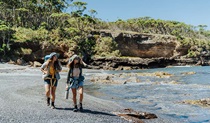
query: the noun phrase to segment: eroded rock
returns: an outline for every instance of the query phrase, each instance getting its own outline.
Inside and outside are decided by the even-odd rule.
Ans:
[[[188,100],[181,102],[185,104],[197,105],[203,107],[210,107],[210,98],[205,98],[207,99],[193,100]]]
[[[17,59],[16,64],[19,65],[24,65],[26,62],[22,59]]]
[[[124,109],[124,110],[117,112],[112,112],[116,115],[119,116],[124,119],[130,122],[137,123],[143,123],[145,122],[141,119],[153,119],[158,118],[155,114],[144,112],[139,112],[135,111],[132,109]]]
[[[184,75],[192,75],[197,73],[195,72],[184,72],[180,74]]]
[[[112,74],[105,74],[94,76],[91,78],[91,82],[107,84],[126,84],[130,82],[137,83],[138,83],[142,82],[140,78],[141,78],[141,76],[163,78],[169,78],[174,75],[172,75],[172,74],[164,72],[157,72],[153,73],[128,73]],[[172,82],[165,82],[168,84],[178,84],[178,82],[174,81],[170,81]],[[158,83],[160,83],[159,81]]]

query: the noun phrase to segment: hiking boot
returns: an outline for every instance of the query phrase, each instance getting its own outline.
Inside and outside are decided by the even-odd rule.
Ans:
[[[51,104],[51,109],[55,109],[55,106],[53,101]]]
[[[80,106],[79,110],[82,111],[83,111],[83,107],[81,102],[80,105]]]
[[[77,104],[76,106],[74,106],[73,112],[77,112],[78,110]]]
[[[51,98],[47,97],[47,106],[50,106],[50,99]]]

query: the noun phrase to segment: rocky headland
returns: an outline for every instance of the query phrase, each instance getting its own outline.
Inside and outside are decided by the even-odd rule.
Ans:
[[[188,51],[191,47],[190,46],[181,44],[176,37],[168,35],[151,34],[147,34],[131,32],[114,32],[107,30],[101,30],[99,31],[93,31],[89,36],[90,39],[94,39],[96,37],[111,37],[117,44],[117,51],[118,49],[122,57],[96,57],[89,55],[85,55],[88,53],[84,53],[83,57],[84,61],[91,65],[90,69],[91,68],[97,69],[116,70],[144,69],[145,68],[154,68],[172,66],[197,65],[209,65],[209,55],[207,54],[198,57],[192,58],[187,57]],[[76,52],[78,47],[75,44],[69,45],[63,42],[54,43],[44,42],[41,43],[37,42],[13,42],[9,45],[11,45],[12,52],[6,56],[8,58],[0,58],[2,62],[7,62],[20,65],[26,65],[39,66],[43,61],[43,57],[51,52],[56,52],[60,54],[60,59],[63,64],[67,63],[69,57]]]

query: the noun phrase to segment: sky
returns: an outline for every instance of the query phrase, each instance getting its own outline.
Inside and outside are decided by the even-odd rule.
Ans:
[[[84,2],[88,2],[87,9],[92,9],[96,10],[98,14],[95,16],[105,21],[115,21],[119,19],[121,19],[125,20],[131,18],[135,18],[148,16],[153,18],[156,19],[171,20],[183,22],[187,24],[190,24],[196,26],[201,24],[203,25],[207,25],[208,27],[208,31],[210,28],[210,0],[79,0]],[[70,9],[66,11],[71,11]]]

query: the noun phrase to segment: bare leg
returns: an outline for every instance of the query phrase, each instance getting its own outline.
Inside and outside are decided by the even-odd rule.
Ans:
[[[51,95],[52,97],[51,98],[52,102],[55,102],[55,99],[56,95],[55,97],[56,87],[51,87]]]
[[[48,107],[50,104],[50,85],[46,84],[45,85],[45,92],[47,104]]]
[[[51,87],[51,94],[52,98],[51,96],[52,103],[51,101],[51,108],[54,109],[55,107],[54,103],[55,101],[55,95],[56,87]]]
[[[77,99],[76,98],[77,94],[76,89],[72,88],[73,100],[74,106],[77,105]]]
[[[77,99],[76,98],[77,94],[77,90],[72,88],[73,99],[74,107],[73,111],[76,112],[78,111],[77,104]]]
[[[83,99],[83,86],[82,86],[80,87],[79,88],[80,99],[80,103],[82,103]]]
[[[50,98],[50,85],[46,84],[45,85],[45,93],[47,98]]]
[[[82,100],[83,102],[83,86],[79,87],[80,100],[80,108],[79,106],[80,111],[83,111]]]

